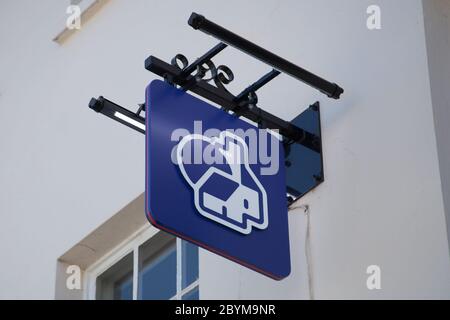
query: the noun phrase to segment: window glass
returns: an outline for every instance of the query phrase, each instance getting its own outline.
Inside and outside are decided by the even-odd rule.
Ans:
[[[175,238],[169,235],[161,232],[139,248],[140,261],[139,282],[138,286],[139,290],[138,298],[145,300],[155,300],[170,299],[176,295],[176,272],[177,264]]]
[[[125,300],[132,300],[133,285],[132,281],[133,269],[133,256],[131,252],[107,270],[97,277],[96,282],[96,298],[102,300],[110,300],[114,299]]]
[[[133,282],[132,273],[128,275],[124,278],[124,279],[115,283],[114,288],[114,300],[132,300],[133,296]]]
[[[192,283],[198,279],[199,270],[198,253],[198,248],[197,246],[186,241],[182,241],[181,248],[182,246],[182,289],[186,288]]]
[[[196,287],[187,293],[182,296],[182,300],[199,300],[199,290],[198,286]]]

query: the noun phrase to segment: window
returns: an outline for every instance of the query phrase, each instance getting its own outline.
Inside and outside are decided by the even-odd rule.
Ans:
[[[198,247],[190,243],[174,237],[164,232],[160,231],[149,238],[139,237],[135,240],[126,241],[125,248],[108,268],[96,267],[101,270],[95,278],[95,294],[91,294],[97,299],[105,299],[130,300],[134,299],[145,300],[163,300],[167,299],[186,300],[199,300],[199,276]]]
[[[96,299],[121,300],[132,300],[133,296],[133,255],[130,253],[102,274],[96,279]]]
[[[166,299],[170,299],[176,295],[177,291],[176,279],[177,273],[177,259],[176,240],[164,233],[160,233],[148,241],[139,248],[139,260],[138,298],[143,300]]]

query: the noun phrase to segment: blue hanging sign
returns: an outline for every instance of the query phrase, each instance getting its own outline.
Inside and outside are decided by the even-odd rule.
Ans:
[[[274,133],[261,129],[185,92],[163,81],[155,80],[146,89],[146,214],[150,222],[156,227],[279,281],[290,274],[289,238],[284,153],[281,141]]]

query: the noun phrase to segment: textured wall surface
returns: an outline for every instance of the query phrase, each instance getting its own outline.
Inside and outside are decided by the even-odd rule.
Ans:
[[[155,77],[143,68],[144,59],[151,54],[168,61],[177,53],[184,53],[191,61],[216,44],[215,40],[186,26],[190,12],[196,11],[286,58],[344,87],[345,92],[340,101],[331,100],[284,74],[258,93],[261,107],[289,121],[315,100],[321,101],[326,182],[297,203],[310,205],[312,282],[315,298],[450,298],[450,262],[433,113],[425,34],[422,4],[420,0],[378,1],[382,11],[382,29],[370,31],[366,26],[366,9],[373,2],[364,0],[326,1],[184,1],[180,2],[111,0],[61,44],[50,41],[63,29],[68,1],[3,0],[0,4],[0,249],[2,253],[0,273],[0,298],[53,298],[57,258],[143,191],[144,187],[144,137],[87,109],[89,98],[100,94],[131,109],[143,101],[145,85]],[[306,221],[301,209],[289,213],[293,274],[281,282],[276,282],[204,251],[200,255],[200,298],[309,298],[304,244]],[[216,63],[226,63],[235,73],[236,79],[229,87],[235,94],[266,72],[269,68],[231,48],[217,56]],[[369,291],[366,287],[366,267],[373,264],[380,265],[382,272],[382,289]]]

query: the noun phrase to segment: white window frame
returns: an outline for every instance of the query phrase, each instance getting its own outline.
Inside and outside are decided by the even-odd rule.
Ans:
[[[96,300],[96,278],[114,265],[127,255],[133,253],[133,300],[138,300],[139,256],[139,250],[140,246],[152,238],[160,231],[153,226],[145,225],[125,240],[114,249],[85,270],[84,285],[85,290],[84,295],[84,299],[89,300]],[[182,290],[182,240],[180,238],[176,238],[176,256],[177,262],[176,273],[176,295],[170,299],[173,300],[181,300],[183,295],[184,295],[199,285],[199,279],[198,279]]]

